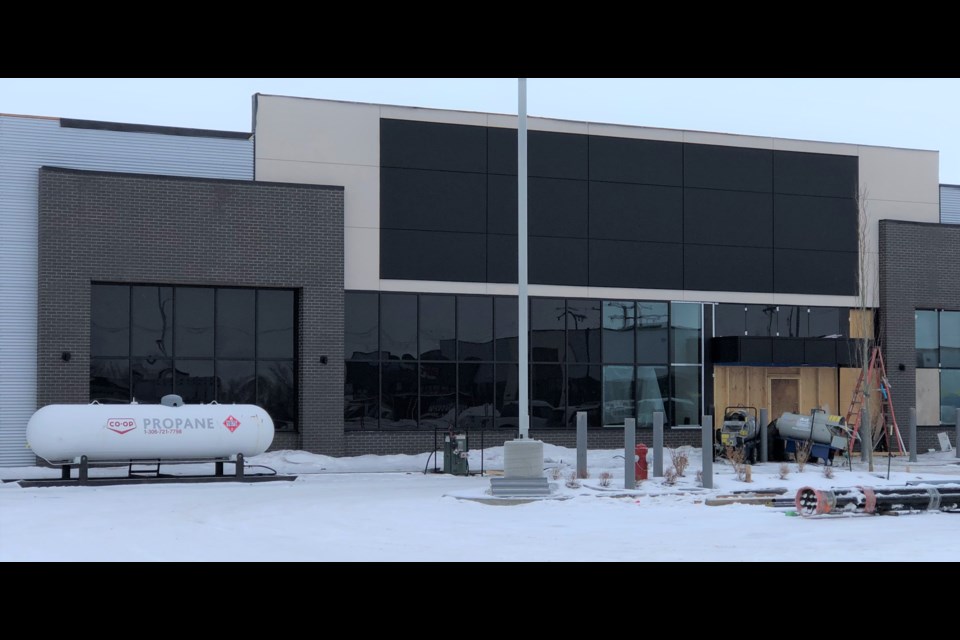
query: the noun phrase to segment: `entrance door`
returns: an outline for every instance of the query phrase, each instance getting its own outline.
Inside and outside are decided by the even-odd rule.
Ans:
[[[796,379],[770,378],[771,400],[771,420],[779,418],[784,412],[799,413],[799,380]]]

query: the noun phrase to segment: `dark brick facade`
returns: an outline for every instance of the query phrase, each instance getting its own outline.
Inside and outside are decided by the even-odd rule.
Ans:
[[[880,220],[879,225],[880,295],[880,333],[884,346],[884,356],[898,423],[906,443],[907,437],[908,409],[915,404],[916,390],[915,309],[935,309],[960,310],[960,225]],[[922,426],[918,427],[918,451],[923,452],[930,448],[939,449],[937,434],[947,430],[953,443],[955,430],[952,426]]]
[[[301,449],[333,455],[344,454],[343,409],[343,243],[344,193],[342,187],[97,172],[43,167],[39,174],[38,405],[89,402],[90,310],[90,281],[157,284],[296,288],[299,296],[298,341],[299,433],[277,433],[272,449]],[[63,361],[61,352],[71,352],[71,360]]]

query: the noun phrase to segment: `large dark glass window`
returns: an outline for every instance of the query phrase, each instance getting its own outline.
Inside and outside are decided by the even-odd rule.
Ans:
[[[668,360],[668,304],[663,302],[637,302],[637,334],[636,338],[637,350],[636,362],[646,364],[666,364]]]
[[[518,303],[517,298],[497,297],[495,301],[495,338],[496,360],[507,362],[518,362]]]
[[[566,361],[573,363],[592,363],[601,361],[600,342],[601,315],[600,311],[601,303],[597,300],[583,300],[569,299],[567,303],[566,312],[567,334],[567,344]]]
[[[177,287],[175,291],[176,297],[174,335],[176,353],[178,357],[214,358],[214,327],[215,323],[214,310],[214,289],[191,287]]]
[[[456,297],[447,295],[420,295],[419,328],[420,339],[419,348],[419,359],[424,360],[456,360]]]
[[[631,418],[636,416],[634,384],[634,367],[630,365],[611,365],[603,367],[603,425],[623,425],[626,418]]]
[[[672,368],[672,381],[673,395],[671,399],[673,420],[674,424],[679,426],[690,425],[698,425],[700,421],[700,378],[701,368],[693,366],[679,366]]]
[[[463,361],[492,361],[494,356],[493,329],[493,301],[491,297],[471,296],[458,296],[457,301],[458,306],[457,315],[457,330],[458,360]]]
[[[143,286],[134,286],[131,290],[131,355],[136,356],[169,357],[173,355],[172,335],[173,331],[173,289],[169,287]]]
[[[128,358],[115,359],[91,358],[90,399],[102,402],[109,401],[129,402],[131,397],[130,388],[130,371]]]
[[[458,365],[458,428],[489,428],[495,426],[494,389],[494,364],[490,362],[481,363],[477,362],[463,362]]]
[[[418,366],[414,363],[384,362],[381,365],[381,392],[380,423],[381,429],[417,429],[418,415]]]
[[[945,369],[940,371],[940,395],[941,423],[945,425],[956,425],[956,411],[960,406],[960,369],[955,369],[949,370]]]
[[[363,292],[344,292],[345,307],[344,317],[345,359],[362,360],[378,359],[379,321],[379,294]]]
[[[566,425],[572,428],[576,427],[576,413],[582,411],[587,414],[587,425],[594,427],[601,425],[601,406],[602,388],[601,365],[572,365],[567,366],[568,372],[568,390],[567,397],[568,401]]]
[[[260,290],[257,294],[257,358],[265,358],[292,359],[294,355],[294,316],[293,291],[285,290]]]
[[[382,352],[382,357],[391,360],[415,360],[417,356],[417,296],[413,294],[403,294],[385,293],[380,295],[380,323],[381,331],[380,348]]]
[[[779,305],[777,311],[777,333],[779,337],[806,337],[808,329],[808,315],[805,308],[791,305]]]
[[[534,362],[560,362],[565,352],[565,325],[566,305],[564,299],[548,298],[532,298],[530,302],[530,340],[531,350],[530,359]]]
[[[349,428],[362,430],[367,429],[375,430],[379,428],[378,421],[379,393],[379,366],[377,362],[346,362],[345,367],[344,412],[345,425]]]
[[[937,311],[918,310],[915,314],[916,330],[916,341],[917,367],[924,368],[935,368],[939,366],[939,331]]]
[[[744,304],[718,304],[714,306],[714,337],[741,336],[746,335],[746,313]]]
[[[939,341],[940,349],[940,366],[947,368],[960,368],[960,312],[950,311],[940,311]]]
[[[271,416],[278,431],[296,430],[298,412],[295,343],[296,298],[293,290],[101,284],[91,285],[91,338],[90,399],[156,403],[166,394],[177,393],[189,404],[216,402],[258,404]]]
[[[91,289],[91,353],[103,356],[118,356],[125,357],[129,355],[130,343],[130,287],[92,284]]]
[[[818,337],[837,336],[842,334],[840,323],[840,309],[835,307],[810,307],[808,313],[809,337]]]
[[[670,418],[665,406],[666,400],[669,396],[669,380],[668,367],[638,366],[636,370],[636,390],[637,422],[638,426],[653,427],[653,413],[658,412],[663,413],[665,423],[669,422]],[[687,367],[687,369],[695,369],[699,372],[699,368]]]
[[[758,336],[771,337],[776,335],[778,325],[777,308],[775,305],[761,305],[751,304],[746,306],[746,335],[751,336]]]
[[[447,429],[456,425],[456,363],[421,363],[420,368],[420,427],[428,429],[438,428]]]
[[[530,428],[558,428],[565,425],[564,417],[566,405],[566,399],[564,379],[564,366],[557,364],[535,364],[531,366],[532,377],[530,385]]]
[[[700,363],[701,347],[700,348],[701,305],[697,303],[671,303],[671,311],[672,363],[696,364]]]
[[[218,358],[253,358],[255,354],[255,326],[256,322],[255,309],[255,291],[248,289],[217,289],[216,326],[216,352]]]
[[[213,359],[195,360],[177,358],[174,374],[175,393],[182,397],[185,403],[189,404],[208,403],[216,399],[216,388]]]
[[[519,365],[515,363],[499,363],[495,364],[495,408],[497,417],[496,426],[503,428],[519,428],[519,407],[518,403],[519,381]]]
[[[618,362],[627,363],[633,362],[635,350],[636,316],[636,303],[632,301],[604,301],[602,308],[603,346],[602,362],[614,363]]]

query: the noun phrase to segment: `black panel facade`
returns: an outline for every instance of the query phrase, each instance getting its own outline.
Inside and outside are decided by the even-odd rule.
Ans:
[[[584,135],[539,131],[528,131],[528,174],[532,177],[561,178],[579,180],[586,180],[588,176],[588,138]]]
[[[773,192],[773,152],[769,150],[700,144],[684,144],[684,187],[690,187],[744,191]]]
[[[397,230],[381,229],[381,277],[395,279],[464,281],[481,282],[485,280],[486,238],[485,234]]]
[[[853,198],[857,196],[858,176],[858,158],[854,156],[778,151],[774,151],[774,189],[775,193],[833,197],[838,198]]]
[[[588,182],[580,180],[570,180],[529,177],[528,229],[529,235],[577,238],[586,238],[588,231]],[[516,191],[513,198],[516,202]]]
[[[683,240],[687,243],[725,246],[729,248],[746,247],[773,247],[773,202],[771,194],[750,192],[686,188],[683,193]]]
[[[533,131],[529,132],[529,232],[532,238],[530,274],[537,283],[623,287],[853,295],[852,265],[857,251],[857,157],[713,145]],[[387,279],[516,282],[514,235],[517,230],[517,133],[515,129],[383,120],[381,127],[381,277]],[[391,230],[483,235],[483,240],[454,236],[402,236]],[[547,237],[592,242],[546,242]],[[718,249],[743,250],[735,257]],[[815,260],[810,251],[828,252]]]
[[[857,253],[825,251],[804,251],[789,249],[775,249],[774,256],[775,292],[834,295],[856,295],[857,289],[856,277],[857,263]]]
[[[591,181],[601,181],[653,185],[681,186],[683,182],[683,144],[676,142],[631,139],[602,136],[589,136],[589,171]]]
[[[385,168],[381,168],[381,228],[395,229],[484,233],[486,229],[486,176],[482,174]]]
[[[343,234],[343,188],[336,187],[82,171],[42,167],[39,174],[39,277],[44,284],[38,298],[38,405],[88,403],[91,392],[91,282],[126,283],[156,292],[172,287],[175,292],[189,286],[254,289],[289,289],[297,292],[296,371],[288,370],[280,359],[258,371],[254,332],[247,341],[238,333],[223,344],[238,353],[235,360],[217,359],[218,396],[230,401],[257,402],[255,381],[268,393],[285,393],[293,378],[298,389],[294,410],[299,432],[276,433],[273,449],[302,449],[340,456],[344,451],[343,416],[344,363]],[[209,353],[209,294],[198,293],[192,314],[168,317],[175,341],[177,332],[194,334],[184,345],[189,355],[175,377],[160,377],[158,365],[168,359],[131,354],[131,369],[98,358],[96,394],[106,388],[115,398],[120,376],[137,373],[137,393],[156,394],[182,384],[192,399],[209,398],[209,364],[197,354]],[[262,320],[281,334],[289,331],[288,317],[261,313]],[[213,319],[225,331],[255,331],[256,325]],[[271,353],[286,353],[286,346],[267,340],[263,347]],[[257,317],[255,299],[250,295],[249,318]],[[60,358],[65,350],[73,355],[68,363]]]
[[[387,119],[383,117],[380,121],[381,151],[381,167],[390,167],[483,173],[487,171],[486,128],[442,123]]]
[[[683,275],[681,267],[683,260],[683,244],[624,242],[612,240],[590,240],[590,286],[656,288],[683,289]]]
[[[589,197],[589,234],[591,238],[601,239],[679,243],[683,241],[683,190],[675,187],[652,186],[598,182],[591,182]]]
[[[772,249],[735,246],[715,246],[686,244],[684,248],[684,288],[691,290],[773,292],[773,253]]]
[[[829,198],[825,197],[786,195],[777,194],[774,198],[774,236],[776,247],[783,248],[842,251],[857,251],[857,236],[858,218],[856,201],[852,199]]]
[[[588,243],[586,239],[540,237],[532,236],[529,240],[529,282],[537,284],[573,285],[588,286]]]

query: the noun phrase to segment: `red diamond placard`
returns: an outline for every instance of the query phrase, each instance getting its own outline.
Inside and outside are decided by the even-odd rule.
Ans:
[[[240,421],[231,415],[225,419],[223,423],[226,428],[232,433],[240,426]]]

